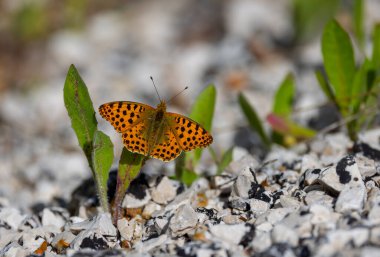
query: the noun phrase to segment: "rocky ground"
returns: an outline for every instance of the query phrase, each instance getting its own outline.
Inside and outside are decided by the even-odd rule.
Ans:
[[[337,116],[318,87],[313,73],[322,63],[318,37],[297,46],[288,46],[293,30],[290,11],[290,1],[282,0],[274,4],[267,0],[201,1],[197,4],[187,1],[168,0],[166,6],[149,1],[132,2],[127,8],[113,9],[93,14],[81,29],[57,29],[47,36],[44,43],[34,43],[16,66],[24,67],[24,72],[6,70],[9,65],[0,57],[0,124],[0,256],[17,257],[40,254],[47,256],[276,256],[380,256],[380,129],[361,132],[359,142],[350,142],[345,132],[336,131],[320,135],[311,141],[287,149],[277,146],[266,154],[254,133],[250,131],[237,103],[237,93],[242,90],[263,120],[270,111],[275,90],[288,72],[294,72],[297,80],[296,110],[301,110],[294,119],[301,124],[321,128],[337,120]],[[171,103],[168,110],[186,114],[196,95],[209,83],[214,83],[218,94],[212,133],[214,137],[213,147],[218,156],[233,145],[233,162],[219,175],[215,175],[216,167],[207,150],[197,171],[206,174],[189,188],[171,178],[175,165],[150,159],[124,200],[125,217],[114,227],[109,216],[100,212],[95,190],[85,158],[79,147],[64,106],[62,91],[66,73],[71,62],[77,66],[87,85],[95,107],[114,100],[131,100],[153,105],[159,103],[148,76],[154,76],[162,98],[169,98],[185,86],[191,87]],[[120,135],[98,115],[99,127],[111,137],[115,147],[115,168],[122,148]],[[367,32],[373,22],[380,20],[378,0],[367,0]],[[4,83],[4,73],[13,75],[11,83]],[[7,1],[6,8],[15,8],[16,1]]]

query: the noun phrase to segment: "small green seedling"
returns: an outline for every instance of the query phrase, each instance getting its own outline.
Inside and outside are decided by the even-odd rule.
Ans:
[[[372,120],[378,108],[377,98],[379,93],[380,79],[379,72],[380,68],[379,61],[380,37],[380,29],[379,24],[375,26],[373,34],[373,50],[372,59],[366,57],[360,66],[355,60],[353,48],[349,35],[340,25],[336,20],[331,20],[325,27],[322,38],[322,48],[324,67],[326,74],[326,79],[320,72],[316,72],[316,76],[321,88],[329,100],[335,104],[343,119],[347,121],[346,125],[349,137],[353,140],[356,140],[359,131]]]
[[[109,137],[100,131],[97,130],[97,122],[93,105],[86,86],[74,65],[71,65],[68,71],[64,87],[64,102],[74,130],[77,136],[79,144],[83,151],[87,159],[95,181],[101,205],[105,212],[109,212],[109,208],[107,194],[107,183],[109,175],[109,171],[113,161],[113,146]]]
[[[292,74],[288,74],[279,87],[275,96],[272,112],[267,117],[268,122],[272,128],[272,132],[270,137],[265,131],[262,124],[262,123],[253,107],[249,103],[245,96],[241,92],[239,95],[239,104],[252,130],[258,134],[261,140],[268,149],[270,148],[272,143],[275,143],[286,146],[290,146],[298,141],[310,138],[315,135],[315,131],[312,130],[299,125],[292,121],[293,106],[295,91],[295,82]]]

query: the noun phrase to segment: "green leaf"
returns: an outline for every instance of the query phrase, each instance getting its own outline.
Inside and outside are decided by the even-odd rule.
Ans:
[[[189,117],[203,126],[206,130],[210,132],[212,127],[212,122],[214,114],[215,105],[216,99],[216,89],[214,85],[210,84],[200,93],[196,99],[195,103],[193,104],[191,113],[190,113]],[[201,157],[203,149],[200,148],[186,153],[186,164],[191,159],[192,166],[196,166]]]
[[[309,39],[313,37],[319,36],[319,33],[323,27],[324,24],[334,16],[338,9],[340,1],[338,0],[292,0],[293,14],[292,16],[293,20],[293,25],[295,29],[295,36],[296,40],[300,41],[304,41]]]
[[[121,205],[127,190],[129,188],[130,184],[138,175],[146,159],[146,157],[140,154],[129,152],[124,146],[119,162],[117,177],[116,193],[113,202],[112,209],[113,223],[116,224],[118,220],[122,218],[122,210]]]
[[[324,64],[330,83],[335,93],[335,98],[343,116],[348,115],[347,108],[349,105],[349,100],[353,78],[355,71],[355,63],[353,49],[349,36],[337,22],[338,21],[333,20],[326,25],[322,37],[322,49]]]
[[[353,25],[355,34],[358,41],[361,47],[363,47],[364,41],[364,35],[365,37],[364,30],[363,21],[364,9],[365,9],[363,0],[354,0],[353,13]]]
[[[319,71],[315,71],[315,75],[319,83],[320,87],[328,99],[337,105],[334,94],[333,90],[329,84],[326,80],[322,73]]]
[[[126,191],[130,185],[131,181],[137,177],[141,169],[143,163],[146,157],[142,155],[137,153],[133,153],[129,151],[124,147],[120,158],[118,169],[118,179],[122,180],[123,186],[123,190]]]
[[[74,65],[71,65],[68,71],[64,87],[64,102],[69,116],[71,120],[72,126],[77,136],[80,146],[83,150],[90,165],[90,167],[92,163],[91,158],[92,149],[92,145],[94,134],[97,129],[97,121],[96,121],[94,108],[86,86]]]
[[[368,72],[370,72],[370,70],[371,62],[366,59],[364,63],[360,66],[355,75],[352,88],[350,106],[350,112],[351,114],[355,114],[359,111],[360,107],[360,105],[365,103],[365,99],[366,99],[369,93],[368,83],[367,78],[368,80]]]
[[[372,60],[373,65],[376,70],[379,71],[380,69],[380,23],[379,23],[374,26],[374,27],[372,35],[373,41]]]
[[[95,180],[97,187],[100,199],[101,204],[105,212],[109,212],[107,192],[107,185],[109,174],[109,172],[113,162],[113,145],[110,139],[107,135],[100,131],[96,131],[94,135],[93,147],[92,158],[92,166],[94,170]]]
[[[218,163],[217,175],[221,174],[225,169],[231,162],[233,159],[233,147],[231,147],[224,153],[221,160],[219,164]]]
[[[258,133],[263,143],[269,148],[271,143],[269,139],[263,128],[262,124],[258,116],[253,108],[249,103],[243,93],[240,93],[238,97],[239,104],[249,124],[252,129],[253,130]]]
[[[274,113],[280,116],[287,117],[291,116],[292,110],[292,106],[294,97],[295,89],[295,83],[293,75],[290,72],[285,78],[278,89],[275,95],[274,101],[273,112]]]

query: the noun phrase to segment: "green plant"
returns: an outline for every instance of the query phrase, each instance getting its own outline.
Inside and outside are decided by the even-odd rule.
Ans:
[[[68,71],[64,87],[64,102],[74,130],[78,139],[79,144],[83,151],[86,157],[96,183],[97,191],[99,195],[101,206],[105,212],[109,212],[107,193],[107,183],[109,175],[109,170],[113,161],[113,146],[108,136],[97,130],[97,122],[93,105],[86,86],[74,65],[71,65]]]
[[[375,25],[373,36],[373,51],[372,60],[366,57],[362,63],[357,65],[355,60],[353,48],[349,35],[340,25],[336,20],[331,20],[325,27],[322,37],[322,46],[323,62],[326,73],[326,79],[321,72],[316,72],[316,76],[321,88],[329,100],[335,104],[343,119],[346,120],[346,125],[349,137],[353,140],[357,140],[357,134],[364,125],[373,118],[376,113],[372,111],[377,108],[377,100],[379,88],[379,55],[378,50],[380,42],[379,29],[379,25]]]
[[[116,191],[112,204],[112,208],[109,207],[109,202],[107,196],[107,184],[109,173],[113,160],[113,146],[109,137],[105,134],[97,129],[97,122],[92,102],[86,86],[74,65],[71,65],[67,75],[64,87],[64,102],[74,130],[78,139],[79,144],[85,154],[94,178],[101,205],[105,212],[111,212],[114,224],[121,218],[121,204],[128,188],[132,180],[136,178],[148,157],[135,153],[130,152],[124,146],[120,159],[118,169]],[[216,90],[214,86],[210,85],[198,97],[193,107],[191,117],[203,125],[207,130],[211,129],[212,120],[215,104]],[[199,161],[202,153],[200,148],[197,152],[182,154],[184,163],[188,163],[190,168],[187,169],[188,174],[196,174],[192,170]],[[178,178],[187,183],[190,181],[188,175],[182,175]]]
[[[313,137],[316,132],[312,130],[299,125],[292,121],[293,103],[295,92],[295,82],[292,74],[288,74],[279,87],[275,95],[272,111],[267,117],[267,120],[272,129],[271,137],[266,133],[263,127],[262,123],[253,107],[249,103],[245,96],[241,92],[239,95],[239,104],[252,130],[256,132],[265,146],[269,148],[273,142],[285,146],[290,146],[299,140],[307,139]]]

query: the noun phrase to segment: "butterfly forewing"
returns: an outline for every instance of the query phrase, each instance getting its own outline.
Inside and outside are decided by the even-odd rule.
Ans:
[[[213,140],[212,136],[198,123],[184,116],[174,113],[166,113],[167,118],[169,123],[175,135],[181,149],[185,151],[189,151],[201,147],[205,147],[211,144]]]
[[[129,129],[139,122],[144,119],[146,115],[151,113],[156,110],[151,106],[139,103],[126,101],[120,101],[118,102],[112,102],[104,104],[99,107],[99,112],[102,117],[111,123],[115,130],[119,132],[123,132]]]

